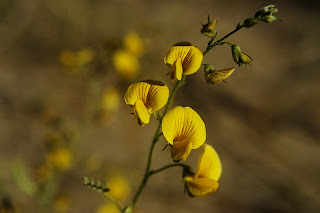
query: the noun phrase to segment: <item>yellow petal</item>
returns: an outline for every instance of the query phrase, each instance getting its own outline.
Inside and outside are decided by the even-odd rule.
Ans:
[[[182,159],[184,161],[185,161],[192,149],[192,145],[188,139],[185,140],[180,142],[173,142],[173,144],[171,150],[171,156],[174,162],[178,162]]]
[[[140,82],[130,85],[128,89],[125,94],[124,98],[127,105],[134,107],[134,114],[138,117],[138,121],[141,126],[145,125],[145,124],[149,123],[150,115],[154,112],[160,110],[166,103],[168,99],[169,95],[169,90],[167,86],[163,83],[159,81],[148,80]]]
[[[187,42],[181,42],[174,45],[174,46],[170,48],[164,59],[165,63],[170,67],[175,66],[176,61],[180,58],[184,75],[190,75],[194,73],[200,68],[203,58],[203,54],[199,48],[192,45],[191,43]]]
[[[144,125],[149,123],[150,115],[147,109],[144,104],[141,100],[137,100],[133,107],[134,111],[134,114],[138,117],[138,121],[140,126],[144,126]]]
[[[125,94],[124,98],[127,105],[132,106],[134,105],[137,100],[142,100],[143,103],[146,103],[148,93],[151,86],[151,85],[145,82],[140,82],[130,85]]]
[[[208,195],[208,194],[213,192],[217,189],[219,185],[217,181],[207,178],[195,178],[191,176],[186,176],[184,179],[187,190],[188,190],[188,194],[193,197],[202,196]]]
[[[207,178],[212,179],[218,181],[220,178],[222,172],[222,168],[220,159],[217,153],[212,146],[208,145],[209,144],[204,144],[202,147],[202,151],[199,157],[197,166],[197,170],[195,176],[197,178]]]
[[[199,48],[194,46],[193,46],[188,53],[186,57],[183,61],[183,67],[185,76],[186,75],[190,75],[198,71],[202,63],[203,58],[203,54]]]
[[[169,90],[167,86],[163,83],[159,81],[158,81],[146,80],[148,81],[143,81],[150,84],[151,86],[149,89],[146,100],[146,105],[149,110],[150,108],[150,114],[159,110],[167,103],[169,95]]]
[[[171,81],[173,82],[177,82],[175,81],[181,80],[183,71],[181,60],[179,57],[174,63],[171,68]]]
[[[189,107],[185,107],[177,106],[169,111],[163,118],[162,126],[162,130],[164,135],[166,139],[172,146],[174,142],[181,142],[188,139],[192,145],[192,149],[198,148],[205,142],[206,138],[206,132],[205,125],[201,118],[193,109]]]
[[[191,45],[187,46],[174,46],[170,48],[164,59],[165,63],[170,67],[174,64],[175,61],[179,58],[183,61],[189,52],[190,50],[193,46]]]

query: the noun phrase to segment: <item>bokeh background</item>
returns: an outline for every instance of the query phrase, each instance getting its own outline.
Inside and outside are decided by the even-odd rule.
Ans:
[[[173,105],[191,106],[202,116],[207,128],[207,142],[215,147],[222,160],[223,172],[219,189],[213,194],[204,198],[190,198],[184,193],[180,168],[172,168],[151,178],[137,206],[137,212],[247,212],[281,212],[320,212],[320,172],[320,134],[319,33],[318,21],[320,17],[316,3],[305,1],[255,1],[187,0],[183,1],[109,0],[0,0],[0,188],[1,212],[114,212],[112,205],[100,194],[82,185],[82,176],[88,176],[106,182],[116,197],[124,204],[131,198],[142,178],[149,148],[157,123],[153,117],[150,124],[140,128],[131,115],[132,109],[124,104],[123,96],[130,83],[146,79],[156,79],[165,82],[171,89],[173,85],[166,74],[169,70],[162,61],[170,46],[179,41],[189,41],[204,50],[208,41],[206,37],[200,34],[201,23],[205,25],[208,14],[217,21],[218,38],[233,30],[238,23],[251,16],[263,6],[273,3],[280,9],[277,15],[284,21],[270,24],[260,23],[249,29],[243,29],[227,40],[239,44],[243,50],[254,59],[252,66],[238,67],[232,60],[230,48],[226,46],[215,47],[203,60],[207,63],[212,63],[216,69],[236,67],[236,71],[227,81],[214,87],[206,83],[202,69],[188,78],[188,83],[178,91]],[[156,147],[153,168],[158,168],[171,162],[169,149],[161,151],[167,142],[162,138]],[[196,149],[185,162],[195,168],[200,151]]]

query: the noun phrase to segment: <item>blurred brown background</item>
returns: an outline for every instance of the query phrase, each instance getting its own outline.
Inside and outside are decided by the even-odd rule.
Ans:
[[[243,29],[228,40],[241,46],[242,50],[254,59],[253,66],[238,67],[232,60],[230,48],[226,46],[215,47],[205,58],[204,62],[211,63],[218,69],[236,66],[236,71],[228,80],[228,84],[221,83],[214,87],[206,84],[202,69],[188,78],[188,84],[180,89],[173,104],[193,107],[200,115],[206,124],[207,132],[207,142],[215,147],[222,160],[223,172],[218,191],[206,198],[190,198],[184,195],[180,168],[174,168],[152,177],[137,206],[140,212],[260,212],[320,212],[320,172],[320,135],[319,32],[318,21],[320,17],[316,4],[306,1],[237,1],[203,0],[192,1],[100,0],[0,0],[0,196],[3,206],[12,206],[16,212],[57,212],[61,211],[50,207],[50,200],[45,204],[46,211],[39,209],[39,201],[34,193],[26,193],[24,181],[36,183],[35,169],[46,159],[47,152],[46,135],[57,128],[47,125],[51,115],[72,132],[72,143],[69,147],[73,156],[72,167],[60,175],[55,192],[62,193],[68,198],[66,212],[95,212],[105,201],[102,195],[82,186],[82,176],[88,176],[103,180],[112,172],[123,175],[129,182],[134,193],[142,177],[150,144],[157,122],[153,117],[147,126],[140,128],[130,114],[132,109],[125,104],[122,97],[128,86],[134,82],[146,79],[155,79],[163,81],[172,89],[173,85],[165,74],[170,71],[162,61],[170,46],[179,41],[189,41],[204,50],[209,39],[200,34],[201,23],[205,24],[208,14],[217,21],[218,38],[233,30],[238,23],[251,16],[261,7],[273,3],[279,10],[276,16],[282,18],[282,22],[266,24],[260,23],[249,29]],[[142,39],[144,53],[139,60],[141,73],[133,79],[125,79],[118,74],[112,64],[112,52],[121,46],[122,38],[130,32],[136,32]],[[64,50],[76,50],[89,47],[94,53],[94,61],[79,74],[69,71],[58,59]],[[98,102],[103,90],[110,86],[116,87],[121,96],[118,108],[106,117],[101,116]],[[153,168],[171,163],[169,148],[161,152],[166,143],[163,137],[156,147]],[[195,169],[199,151],[192,152],[186,163]],[[14,173],[17,164],[23,167],[27,180],[21,180]],[[19,179],[24,186],[18,186]]]

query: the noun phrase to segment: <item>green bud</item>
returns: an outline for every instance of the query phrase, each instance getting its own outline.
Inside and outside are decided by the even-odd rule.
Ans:
[[[274,7],[276,6],[274,5],[269,5],[262,8],[258,11],[257,12],[254,17],[255,19],[264,21],[265,23],[269,23],[277,21],[279,21],[281,20],[274,16],[274,14],[278,12],[278,9]]]
[[[214,71],[213,65],[209,64],[205,64],[204,67],[204,69],[205,73],[209,73],[213,71]]]
[[[277,12],[277,9],[273,7],[275,7],[275,5],[271,5],[273,4],[269,5],[268,5],[262,8],[258,11],[257,12],[254,17],[256,18],[266,15],[268,12],[275,13]]]
[[[261,18],[263,22],[264,21],[265,23],[269,23],[281,20],[276,17],[271,15],[269,16],[264,16]]]
[[[232,45],[231,46],[231,47],[233,59],[239,66],[246,65],[248,64],[251,65],[251,63],[253,60],[251,57],[246,54],[242,52],[239,45],[234,44]]]
[[[205,35],[206,36],[211,38],[215,38],[217,34],[216,30],[214,30],[216,24],[216,20],[212,20],[214,21],[209,21],[207,24],[203,25],[202,29],[201,30],[201,34]]]
[[[247,18],[243,23],[243,25],[247,28],[249,28],[253,26],[257,23],[258,23],[258,19],[252,18]]]

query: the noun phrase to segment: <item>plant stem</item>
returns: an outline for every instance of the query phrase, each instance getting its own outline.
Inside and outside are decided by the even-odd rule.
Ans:
[[[163,118],[168,111],[172,100],[178,88],[182,85],[185,80],[185,76],[183,76],[183,77],[180,81],[176,82],[176,84],[171,93],[169,97],[164,111],[162,116],[159,119],[159,123],[153,138],[149,153],[147,165],[145,171],[144,176],[136,193],[134,196],[132,203],[132,207],[134,208],[144,188],[145,187],[150,176],[152,175],[150,171],[152,163],[153,156],[155,145],[159,139],[159,138],[162,134],[161,133],[161,127]]]
[[[153,175],[167,169],[172,167],[176,167],[179,166],[185,168],[183,167],[188,167],[187,165],[180,163],[173,163],[175,164],[170,164],[160,168],[156,170],[153,170],[149,172],[149,176]]]
[[[232,31],[217,41],[213,44],[211,46],[212,41],[208,42],[211,44],[209,46],[209,43],[206,49],[203,53],[203,55],[205,55],[214,47],[218,45],[224,40],[230,36],[244,27],[244,25],[239,24],[236,28],[236,29]]]

